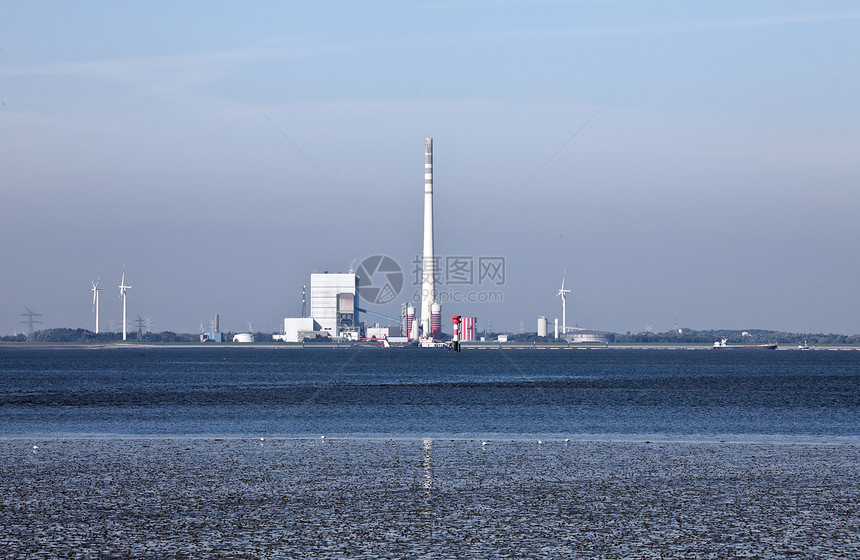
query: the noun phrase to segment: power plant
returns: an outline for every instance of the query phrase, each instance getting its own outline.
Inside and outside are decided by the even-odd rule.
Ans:
[[[284,334],[274,335],[274,339],[288,342],[299,342],[309,339],[330,338],[354,341],[360,340],[362,325],[359,320],[359,313],[364,311],[358,307],[359,284],[362,279],[352,270],[346,273],[311,273],[310,292],[310,315],[304,318],[305,301],[303,288],[303,318],[284,318]],[[406,315],[400,319],[387,317],[377,313],[367,312],[396,321],[401,325],[399,337],[383,337],[387,340],[396,339],[400,342],[416,344],[423,347],[433,347],[446,346],[441,342],[442,334],[441,305],[437,300],[435,277],[433,196],[433,138],[425,138],[423,247],[421,257],[421,287],[419,315],[413,305],[407,304],[401,313]],[[384,332],[378,327],[372,327],[374,335]],[[474,339],[474,318],[470,332]]]
[[[365,338],[380,342],[385,346],[396,344],[428,348],[447,347],[456,351],[462,342],[476,341],[477,318],[452,314],[453,339],[448,342],[442,332],[442,306],[435,282],[439,273],[434,240],[434,170],[433,137],[425,139],[424,166],[422,253],[415,263],[421,267],[414,272],[420,272],[420,296],[415,295],[416,304],[402,303],[400,317],[391,317],[359,307],[359,288],[363,275],[371,293],[378,295],[367,299],[373,303],[388,303],[392,299],[378,300],[380,294],[396,298],[402,286],[402,277],[393,285],[387,279],[384,289],[373,285],[372,278],[380,269],[390,273],[393,267],[379,268],[379,262],[372,266],[362,263],[357,272],[350,267],[348,272],[313,272],[310,276],[310,294],[307,298],[306,286],[302,285],[301,316],[284,318],[283,334],[272,335],[274,339],[286,342],[298,342],[329,339],[357,342]],[[570,342],[603,343],[613,340],[612,333],[569,327],[567,323],[567,297],[571,290],[565,287],[566,273],[556,294],[561,303],[561,319],[554,319],[554,339]],[[126,285],[124,269],[119,288],[123,306],[123,340],[126,340],[127,322],[126,293],[133,287]],[[377,316],[388,320],[398,326],[366,326],[360,320],[360,313]],[[223,341],[217,314],[210,332],[201,333],[201,341]],[[92,283],[93,301],[97,333],[99,330],[99,286],[97,281]],[[543,315],[538,318],[537,337],[548,338],[548,319]],[[253,342],[253,329],[249,323],[249,333],[240,333],[233,337],[236,342]],[[498,339],[501,343],[506,337],[500,335]],[[392,262],[400,275],[399,266]]]
[[[377,255],[362,262],[357,271],[351,267],[347,273],[313,272],[310,276],[310,293],[308,297],[306,284],[301,286],[301,316],[284,318],[283,334],[274,334],[273,339],[293,343],[311,340],[332,340],[356,342],[366,339],[390,345],[407,345],[428,348],[447,347],[458,351],[461,342],[477,341],[477,318],[458,315],[451,315],[453,338],[442,334],[442,300],[448,300],[447,293],[437,291],[437,278],[442,275],[435,252],[433,195],[434,191],[434,168],[433,137],[425,140],[424,168],[422,252],[414,261],[415,283],[420,285],[420,294],[413,293],[414,302],[402,302],[400,317],[392,317],[359,307],[359,287],[363,279],[367,284],[360,294],[370,303],[385,304],[398,296],[403,285],[402,270],[392,258]],[[567,297],[572,291],[566,287],[566,270],[555,296],[561,300],[561,317],[553,320],[554,338],[560,342],[605,343],[615,339],[612,333],[567,326]],[[124,267],[118,292],[122,301],[122,340],[127,339],[127,295],[132,286],[126,285]],[[205,333],[201,323],[201,341],[223,342],[217,313],[210,331]],[[99,296],[102,289],[97,281],[92,282],[95,333],[100,331]],[[360,314],[376,315],[398,326],[365,325],[360,319]],[[537,338],[549,338],[549,320],[542,314],[537,321]],[[253,327],[249,322],[249,333],[235,333],[234,342],[254,342]],[[373,280],[380,271],[387,275],[384,286],[377,285]],[[485,341],[490,325],[488,320],[481,341]],[[503,332],[498,338],[499,343],[508,340]],[[446,282],[450,282],[450,270],[446,268]],[[30,333],[32,326],[34,313],[30,312]]]
[[[347,273],[313,272],[310,276],[310,293],[308,298],[305,284],[301,286],[301,316],[284,318],[283,334],[274,334],[273,339],[288,342],[330,339],[357,342],[365,338],[389,346],[393,344],[458,349],[461,342],[477,341],[477,318],[458,315],[451,315],[453,339],[442,333],[442,300],[452,300],[449,293],[437,290],[437,277],[441,277],[439,259],[435,253],[433,196],[434,192],[434,168],[433,137],[425,140],[424,168],[422,252],[414,261],[415,285],[420,285],[420,293],[413,293],[413,302],[401,303],[400,317],[392,317],[359,307],[359,287],[363,279],[367,284],[361,292],[363,298],[373,304],[387,304],[398,296],[403,286],[403,275],[400,266],[390,257],[378,255],[365,259],[356,271],[351,267]],[[589,343],[604,343],[614,341],[614,333],[571,327],[567,324],[567,297],[572,291],[566,287],[566,270],[556,295],[561,304],[561,319],[553,319],[554,337],[558,341]],[[475,257],[445,257],[445,284],[481,285],[486,275],[474,283],[472,268],[464,274],[462,264],[454,268],[468,280],[454,280],[450,260],[469,260]],[[122,306],[122,340],[126,341],[128,327],[127,298],[131,285],[126,283],[124,266],[118,291]],[[210,332],[205,332],[201,322],[201,341],[223,342],[219,318],[216,313]],[[98,279],[92,283],[95,334],[100,332],[100,314],[99,303],[101,288]],[[397,326],[366,325],[360,321],[360,314],[372,315],[388,320]],[[540,315],[537,322],[537,338],[550,338],[548,316]],[[254,342],[253,327],[249,321],[249,333],[234,333],[233,342]],[[34,316],[40,315],[28,310],[28,336],[32,339]],[[484,343],[491,328],[489,319],[480,339]],[[380,272],[386,276],[383,286],[372,280]],[[504,285],[504,259],[501,258],[501,283],[495,278],[496,285]],[[500,257],[476,257],[480,267],[481,258],[491,261]],[[498,342],[507,341],[507,335],[500,333]],[[519,333],[525,335],[522,322]]]
[[[332,339],[358,341],[363,337],[382,342],[388,347],[391,343],[424,347],[448,347],[457,351],[461,342],[476,340],[476,318],[457,315],[451,315],[453,338],[450,343],[442,341],[442,309],[436,286],[437,267],[434,242],[433,181],[434,177],[433,138],[425,138],[424,177],[423,240],[420,262],[420,302],[417,308],[410,303],[403,303],[399,319],[359,308],[358,303],[359,285],[362,280],[351,268],[348,273],[312,273],[310,285],[310,315],[305,317],[305,292],[302,286],[302,317],[284,319],[284,333],[273,338],[287,342],[299,342],[316,339]],[[554,335],[557,340],[594,343],[611,342],[613,334],[567,326],[567,297],[572,291],[565,287],[566,273],[556,294],[562,303],[561,324],[558,319],[554,319]],[[399,325],[399,336],[395,336],[396,327],[369,326],[366,330],[359,319],[359,312],[386,318]],[[537,331],[539,337],[547,337],[548,323],[546,316],[539,316]],[[366,269],[363,264],[358,268],[365,276],[377,270],[376,265]],[[500,335],[499,341],[506,340]]]

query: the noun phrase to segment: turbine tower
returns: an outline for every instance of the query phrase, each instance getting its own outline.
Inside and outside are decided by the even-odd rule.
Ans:
[[[93,311],[95,314],[95,333],[98,334],[99,332],[99,293],[104,289],[98,288],[99,284],[100,278],[93,282],[92,281],[93,301]]]
[[[120,291],[120,296],[123,302],[123,341],[126,341],[127,337],[127,291],[133,287],[130,285],[126,286],[124,278],[125,271],[123,270],[121,283],[119,287]]]
[[[562,305],[562,335],[566,334],[566,295],[572,291],[564,288],[565,277],[563,277],[561,288],[556,295],[556,297],[561,297]]]
[[[424,337],[432,337],[431,328],[432,307],[435,302],[435,270],[433,224],[433,138],[425,138],[425,171],[424,176],[425,180],[424,195],[424,219],[422,269],[422,283],[420,323]]]

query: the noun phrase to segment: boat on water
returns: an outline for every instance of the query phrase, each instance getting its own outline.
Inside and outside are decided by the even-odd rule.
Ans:
[[[797,350],[809,350],[810,348],[805,340],[802,344],[798,344]]]
[[[739,349],[762,350],[776,350],[778,346],[777,344],[729,344],[726,338],[719,341],[714,342],[713,349]]]

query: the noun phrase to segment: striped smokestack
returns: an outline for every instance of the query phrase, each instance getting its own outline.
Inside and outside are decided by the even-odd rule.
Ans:
[[[425,160],[424,215],[424,231],[422,265],[422,285],[420,321],[424,337],[432,337],[431,326],[432,307],[435,299],[435,273],[433,227],[433,138],[425,138]]]

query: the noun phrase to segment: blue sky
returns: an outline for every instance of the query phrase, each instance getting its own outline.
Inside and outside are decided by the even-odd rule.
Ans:
[[[124,265],[131,285],[128,313],[152,318],[154,330],[195,331],[217,311],[225,329],[278,329],[281,319],[300,312],[300,287],[314,270],[344,270],[373,254],[388,254],[403,264],[408,280],[413,256],[420,250],[424,137],[435,137],[437,254],[449,256],[504,256],[507,272],[500,304],[446,304],[443,314],[477,315],[480,328],[535,330],[537,315],[560,316],[556,291],[566,270],[569,324],[622,332],[673,328],[760,328],[812,332],[860,333],[860,265],[857,258],[860,162],[860,77],[855,60],[860,41],[860,8],[853,2],[687,2],[683,1],[255,3],[249,6],[225,2],[9,2],[0,21],[0,267],[0,334],[21,330],[25,305],[43,314],[44,327],[92,327],[90,280],[102,277],[102,325],[122,315],[116,288]],[[395,315],[399,305],[371,307]]]

